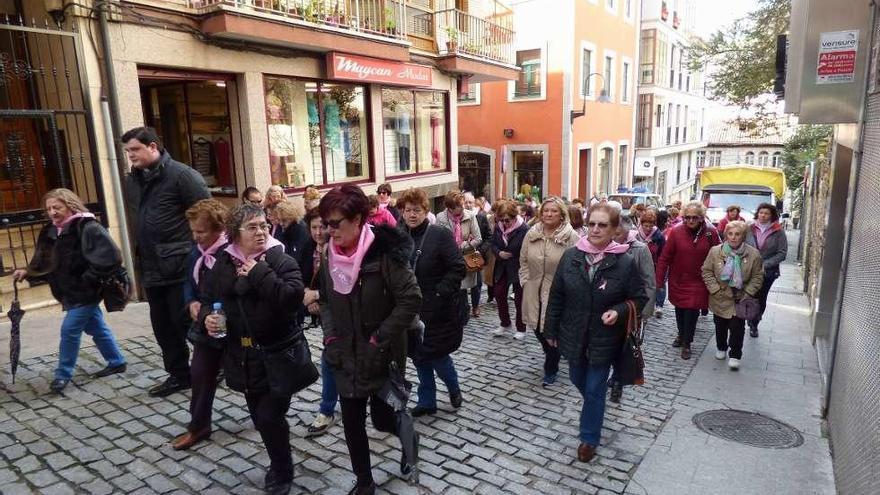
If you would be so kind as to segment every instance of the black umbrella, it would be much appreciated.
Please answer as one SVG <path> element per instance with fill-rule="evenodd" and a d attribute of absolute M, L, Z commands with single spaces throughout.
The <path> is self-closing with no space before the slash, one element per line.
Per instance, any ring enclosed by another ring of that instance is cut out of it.
<path fill-rule="evenodd" d="M 20 333 L 20 323 L 25 313 L 21 308 L 18 298 L 18 281 L 13 281 L 14 293 L 14 298 L 11 304 L 11 309 L 6 313 L 11 323 L 9 348 L 12 374 L 12 383 L 14 384 L 19 361 L 21 348 Z"/>
<path fill-rule="evenodd" d="M 418 458 L 419 436 L 415 428 L 412 416 L 406 406 L 408 402 L 411 389 L 411 385 L 405 378 L 402 371 L 398 367 L 396 362 L 392 362 L 389 368 L 389 377 L 386 383 L 379 391 L 378 396 L 387 404 L 393 408 L 396 425 L 396 433 L 401 443 L 403 458 L 402 463 L 406 464 L 411 473 L 400 473 L 410 475 L 410 481 L 418 484 L 418 472 L 417 468 Z"/>

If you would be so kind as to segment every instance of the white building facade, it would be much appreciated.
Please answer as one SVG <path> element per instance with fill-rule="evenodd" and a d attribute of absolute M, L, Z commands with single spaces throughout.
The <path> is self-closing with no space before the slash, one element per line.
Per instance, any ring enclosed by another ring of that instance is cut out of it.
<path fill-rule="evenodd" d="M 705 85 L 702 72 L 690 70 L 687 65 L 686 53 L 695 21 L 695 5 L 693 0 L 644 0 L 641 25 L 638 98 L 635 157 L 633 187 L 657 193 L 667 202 L 690 200 L 694 194 L 697 171 L 697 151 L 707 146 L 707 111 L 709 103 L 705 96 Z"/>

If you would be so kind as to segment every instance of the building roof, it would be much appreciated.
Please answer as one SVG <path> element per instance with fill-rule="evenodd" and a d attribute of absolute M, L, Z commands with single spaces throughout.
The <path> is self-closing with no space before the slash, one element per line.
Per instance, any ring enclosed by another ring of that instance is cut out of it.
<path fill-rule="evenodd" d="M 760 146 L 781 146 L 796 132 L 796 125 L 792 125 L 790 120 L 786 117 L 780 117 L 773 120 L 761 121 L 756 125 L 755 121 L 741 121 L 734 119 L 721 122 L 716 124 L 709 129 L 708 138 L 708 147 L 730 145 L 741 146 L 745 145 Z"/>

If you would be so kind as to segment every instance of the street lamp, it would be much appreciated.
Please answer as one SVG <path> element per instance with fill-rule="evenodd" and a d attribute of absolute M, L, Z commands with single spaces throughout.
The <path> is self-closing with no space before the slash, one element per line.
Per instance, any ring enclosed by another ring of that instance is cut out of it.
<path fill-rule="evenodd" d="M 580 111 L 572 110 L 570 114 L 571 123 L 573 124 L 574 120 L 585 115 L 586 102 L 587 100 L 586 95 L 589 84 L 589 79 L 594 76 L 597 76 L 602 79 L 603 88 L 601 91 L 597 100 L 600 103 L 610 103 L 611 100 L 607 91 L 604 76 L 599 73 L 595 72 L 589 74 L 587 78 L 585 78 L 583 90 L 582 108 Z"/>

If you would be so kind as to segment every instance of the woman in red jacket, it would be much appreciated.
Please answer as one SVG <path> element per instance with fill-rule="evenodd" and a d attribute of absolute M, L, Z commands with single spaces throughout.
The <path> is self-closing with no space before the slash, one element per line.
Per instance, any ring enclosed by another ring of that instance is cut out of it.
<path fill-rule="evenodd" d="M 701 202 L 691 202 L 683 209 L 683 223 L 673 228 L 670 232 L 659 259 L 656 271 L 656 276 L 658 287 L 668 278 L 668 296 L 675 309 L 676 321 L 679 334 L 673 344 L 674 347 L 682 346 L 681 359 L 689 359 L 691 355 L 691 346 L 700 312 L 708 308 L 708 293 L 702 278 L 702 265 L 711 248 L 721 242 L 716 230 L 705 221 L 705 210 Z"/>

